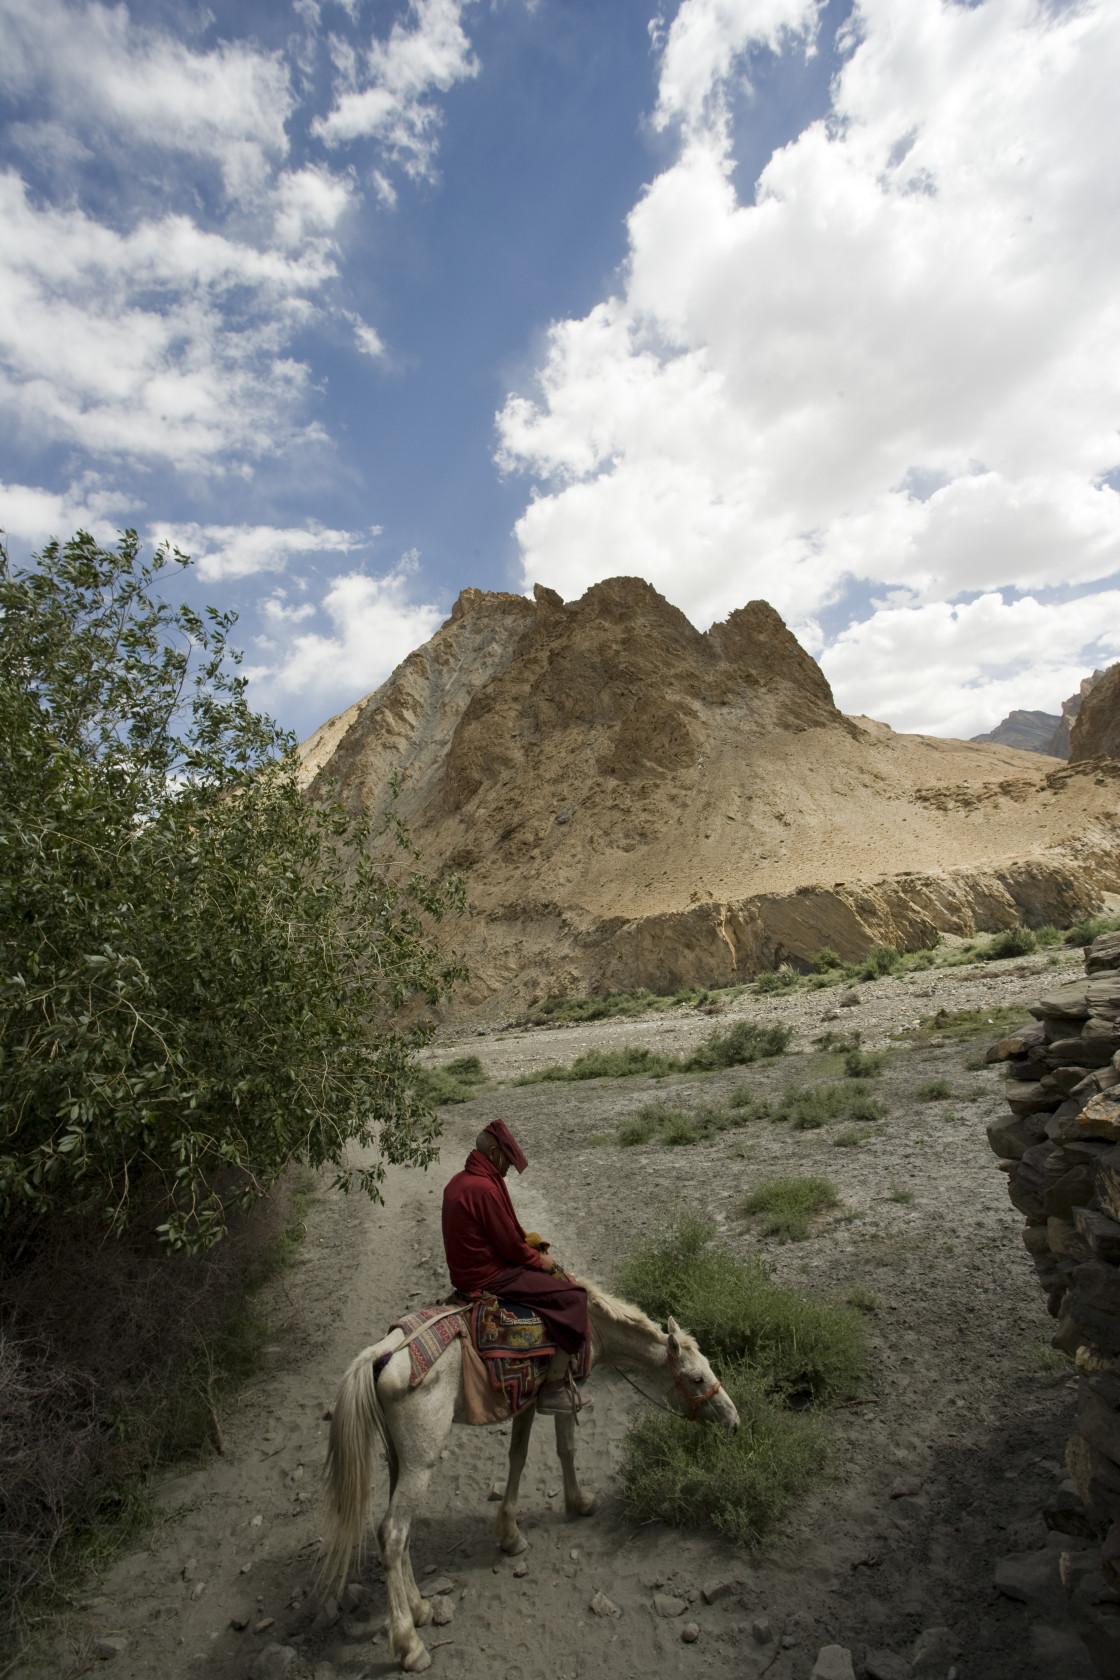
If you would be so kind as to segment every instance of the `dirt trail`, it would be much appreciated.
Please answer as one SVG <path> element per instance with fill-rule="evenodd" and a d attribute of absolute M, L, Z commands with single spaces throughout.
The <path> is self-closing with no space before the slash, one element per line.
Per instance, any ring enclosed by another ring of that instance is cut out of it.
<path fill-rule="evenodd" d="M 800 1507 L 754 1556 L 709 1537 L 627 1522 L 612 1482 L 627 1428 L 643 1402 L 609 1370 L 595 1376 L 596 1412 L 579 1430 L 582 1478 L 605 1497 L 599 1514 L 580 1522 L 564 1518 L 550 1429 L 537 1425 L 523 1489 L 524 1559 L 504 1559 L 493 1544 L 489 1487 L 501 1477 L 507 1432 L 459 1429 L 412 1546 L 417 1573 L 454 1582 L 455 1620 L 424 1635 L 435 1653 L 432 1673 L 458 1680 L 547 1680 L 648 1675 L 807 1680 L 820 1645 L 839 1642 L 861 1662 L 870 1646 L 906 1656 L 922 1628 L 949 1625 L 959 1639 L 961 1680 L 1074 1680 L 1091 1673 L 1056 1605 L 1011 1603 L 991 1586 L 996 1557 L 1049 1544 L 1036 1509 L 1058 1480 L 1070 1397 L 1041 1352 L 1051 1328 L 983 1129 L 1002 1105 L 995 1072 L 965 1069 L 975 1045 L 899 1051 L 874 1087 L 890 1114 L 862 1147 L 836 1149 L 829 1128 L 800 1134 L 762 1122 L 693 1149 L 619 1148 L 609 1141 L 620 1114 L 651 1097 L 648 1080 L 496 1088 L 446 1115 L 443 1163 L 428 1173 L 393 1171 L 382 1210 L 323 1191 L 312 1200 L 304 1256 L 267 1304 L 276 1332 L 271 1368 L 224 1420 L 224 1455 L 160 1487 L 161 1522 L 146 1548 L 122 1558 L 91 1591 L 81 1618 L 89 1664 L 95 1638 L 122 1634 L 128 1644 L 103 1670 L 116 1680 L 243 1679 L 270 1641 L 296 1650 L 288 1680 L 351 1680 L 393 1672 L 380 1631 L 384 1601 L 376 1562 L 365 1563 L 370 1608 L 316 1631 L 309 1599 L 318 1533 L 315 1500 L 327 1429 L 323 1416 L 345 1364 L 401 1311 L 447 1289 L 438 1224 L 440 1190 L 488 1116 L 504 1114 L 533 1163 L 513 1194 L 526 1223 L 549 1234 L 561 1259 L 607 1281 L 621 1253 L 683 1206 L 716 1210 L 728 1242 L 745 1254 L 761 1246 L 732 1208 L 743 1188 L 776 1170 L 826 1171 L 841 1187 L 846 1209 L 805 1243 L 766 1249 L 781 1277 L 817 1289 L 872 1291 L 871 1364 L 864 1402 L 833 1413 L 841 1475 Z M 1026 1000 L 1040 987 L 1028 964 L 875 983 L 841 1025 L 861 1020 L 868 1041 L 944 1001 L 957 1008 Z M 746 1079 L 763 1091 L 835 1071 L 807 1045 L 831 994 L 740 1001 L 736 1013 L 794 1022 L 804 1051 L 766 1068 L 662 1081 L 660 1095 L 717 1100 Z M 574 1056 L 585 1042 L 685 1042 L 711 1029 L 711 1020 L 694 1019 L 470 1040 L 495 1075 Z M 651 1603 L 657 1586 L 693 1602 L 682 1620 L 659 1619 Z M 947 1077 L 954 1097 L 937 1105 L 915 1102 L 918 1084 Z M 598 1620 L 588 1607 L 598 1589 L 622 1608 L 621 1620 Z M 724 1581 L 733 1589 L 709 1607 L 699 1589 Z M 680 1640 L 689 1618 L 701 1624 L 695 1645 Z M 770 1639 L 755 1638 L 755 1620 L 769 1621 Z"/>

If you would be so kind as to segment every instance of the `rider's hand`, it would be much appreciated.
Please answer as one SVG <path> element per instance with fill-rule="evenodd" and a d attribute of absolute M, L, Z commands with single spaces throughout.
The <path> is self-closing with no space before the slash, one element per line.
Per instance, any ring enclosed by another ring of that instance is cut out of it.
<path fill-rule="evenodd" d="M 550 1253 L 544 1252 L 540 1252 L 540 1269 L 547 1273 L 555 1273 L 558 1269 L 556 1260 Z"/>

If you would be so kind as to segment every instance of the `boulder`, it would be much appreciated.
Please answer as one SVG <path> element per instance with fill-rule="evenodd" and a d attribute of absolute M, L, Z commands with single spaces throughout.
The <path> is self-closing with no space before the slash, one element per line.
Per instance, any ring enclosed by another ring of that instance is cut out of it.
<path fill-rule="evenodd" d="M 1115 1219 L 1120 1220 L 1120 1147 L 1100 1157 L 1097 1163 L 1094 1176 L 1096 1198 L 1102 1210 Z"/>
<path fill-rule="evenodd" d="M 1086 1019 L 1090 1012 L 1087 1000 L 1089 980 L 1078 980 L 1066 984 L 1045 995 L 1030 1007 L 1030 1012 L 1038 1020 L 1074 1021 Z"/>
<path fill-rule="evenodd" d="M 854 1670 L 850 1650 L 838 1645 L 828 1645 L 820 1649 L 811 1674 L 811 1680 L 855 1680 Z"/>
<path fill-rule="evenodd" d="M 1021 1118 L 1037 1112 L 1051 1112 L 1061 1105 L 1061 1094 L 1044 1090 L 1039 1082 L 1008 1084 L 1006 1100 L 1013 1114 Z"/>
<path fill-rule="evenodd" d="M 1075 1225 L 1093 1253 L 1100 1259 L 1114 1266 L 1120 1265 L 1120 1223 L 1105 1213 L 1086 1207 L 1077 1207 L 1072 1211 Z"/>
<path fill-rule="evenodd" d="M 1100 935 L 1087 949 L 1085 960 L 1086 970 L 1091 975 L 1120 967 L 1120 930 Z"/>
<path fill-rule="evenodd" d="M 913 1647 L 911 1660 L 914 1673 L 943 1673 L 959 1654 L 960 1642 L 950 1628 L 939 1626 L 926 1629 L 919 1633 Z"/>
<path fill-rule="evenodd" d="M 1090 1037 L 1063 1038 L 1051 1044 L 1051 1055 L 1055 1066 L 1059 1063 L 1082 1066 L 1087 1069 L 1098 1068 L 1109 1064 L 1116 1049 L 1116 1043 L 1110 1036 L 1105 1038 L 1096 1034 Z M 1011 1102 L 1010 1090 L 1007 1101 Z"/>
<path fill-rule="evenodd" d="M 1120 1271 L 1096 1258 L 1075 1267 L 1069 1303 L 1071 1315 L 1084 1333 L 1084 1339 L 1114 1354 L 1120 1354 Z"/>

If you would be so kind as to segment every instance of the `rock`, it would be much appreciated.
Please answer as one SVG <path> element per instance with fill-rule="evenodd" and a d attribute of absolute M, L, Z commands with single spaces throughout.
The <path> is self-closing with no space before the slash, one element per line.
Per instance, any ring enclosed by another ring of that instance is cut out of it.
<path fill-rule="evenodd" d="M 96 1658 L 103 1661 L 111 1660 L 123 1654 L 127 1649 L 129 1643 L 127 1637 L 120 1635 L 111 1635 L 101 1637 L 95 1640 L 92 1647 L 93 1653 Z"/>
<path fill-rule="evenodd" d="M 682 1615 L 687 1608 L 687 1601 L 673 1595 L 657 1593 L 654 1597 L 653 1601 L 655 1612 L 665 1618 L 672 1618 Z"/>
<path fill-rule="evenodd" d="M 193 1557 L 185 1562 L 181 1570 L 181 1577 L 183 1581 L 189 1583 L 193 1580 L 197 1567 L 197 1558 Z"/>
<path fill-rule="evenodd" d="M 1120 1143 L 1120 1090 L 1112 1088 L 1100 1092 L 1088 1100 L 1077 1115 L 1074 1123 L 1081 1135 Z"/>
<path fill-rule="evenodd" d="M 245 1630 L 251 1619 L 249 1615 L 237 1614 L 230 1617 L 229 1624 L 230 1628 L 234 1631 L 241 1632 Z"/>
<path fill-rule="evenodd" d="M 841 1008 L 850 1008 L 860 1006 L 862 1001 L 858 993 L 851 991 L 847 991 L 841 995 L 838 1001 Z"/>
<path fill-rule="evenodd" d="M 1074 1270 L 1069 1302 L 1071 1316 L 1083 1333 L 1083 1339 L 1115 1355 L 1120 1354 L 1120 1271 L 1094 1258 L 1079 1265 Z M 1105 1198 L 1098 1169 L 1097 1180 L 1097 1196 L 1103 1203 Z M 1104 1160 L 1110 1160 L 1113 1154 L 1120 1156 L 1120 1151 L 1114 1151 Z M 1110 1185 L 1109 1212 L 1113 1212 Z M 1116 1188 L 1120 1191 L 1120 1178 L 1116 1179 Z"/>
<path fill-rule="evenodd" d="M 445 1595 L 439 1595 L 431 1598 L 432 1612 L 432 1624 L 438 1628 L 447 1625 L 453 1620 L 455 1609 L 453 1600 Z"/>
<path fill-rule="evenodd" d="M 758 1617 L 753 1620 L 751 1627 L 752 1637 L 760 1644 L 768 1644 L 773 1637 L 772 1625 L 767 1617 Z"/>
<path fill-rule="evenodd" d="M 1069 1221 L 1074 1208 L 1088 1203 L 1094 1192 L 1094 1174 L 1087 1165 L 1078 1165 L 1060 1176 L 1042 1195 L 1042 1205 L 1048 1217 Z"/>
<path fill-rule="evenodd" d="M 714 1582 L 701 1587 L 701 1595 L 705 1603 L 710 1605 L 730 1595 L 733 1589 L 732 1584 L 726 1581 Z"/>
<path fill-rule="evenodd" d="M 1092 1680 L 1093 1671 L 1084 1645 L 1076 1633 L 1068 1629 L 1057 1629 L 1037 1621 L 1029 1627 L 1030 1652 L 1039 1669 L 1048 1675 L 1061 1676 L 1061 1680 Z"/>
<path fill-rule="evenodd" d="M 504 1498 L 505 1488 L 505 1484 L 500 1482 L 496 1482 L 491 1485 L 490 1491 L 487 1496 L 488 1501 L 493 1502 L 499 1502 Z"/>
<path fill-rule="evenodd" d="M 809 1680 L 855 1680 L 854 1670 L 850 1651 L 838 1645 L 827 1645 L 820 1649 Z"/>
<path fill-rule="evenodd" d="M 1051 1494 L 1042 1507 L 1042 1516 L 1047 1528 L 1055 1533 L 1092 1539 L 1096 1534 L 1096 1528 L 1072 1480 L 1066 1480 Z"/>
<path fill-rule="evenodd" d="M 311 1631 L 314 1635 L 326 1632 L 338 1622 L 340 1614 L 340 1605 L 333 1597 L 328 1597 L 318 1608 L 311 1623 Z"/>
<path fill-rule="evenodd" d="M 1025 1056 L 1031 1048 L 1041 1045 L 1044 1038 L 1043 1025 L 1039 1022 L 996 1042 L 987 1049 L 985 1060 L 989 1063 L 998 1063 Z"/>
<path fill-rule="evenodd" d="M 1087 972 L 1091 975 L 1111 969 L 1120 967 L 1120 930 L 1100 935 L 1087 950 L 1085 960 Z"/>
<path fill-rule="evenodd" d="M 867 1680 L 911 1680 L 912 1672 L 911 1664 L 903 1658 L 889 1651 L 869 1650 L 866 1655 L 864 1665 Z"/>
<path fill-rule="evenodd" d="M 426 1596 L 449 1594 L 454 1592 L 456 1584 L 454 1580 L 446 1576 L 438 1576 L 430 1582 L 425 1582 L 423 1589 Z M 521 1565 L 521 1572 L 524 1573 L 527 1569 L 527 1565 Z M 515 1570 L 515 1574 L 519 1571 Z"/>
<path fill-rule="evenodd" d="M 991 1122 L 987 1127 L 987 1138 L 992 1151 L 1000 1158 L 1019 1160 L 1037 1139 L 1024 1123 L 1024 1118 L 1010 1115 Z"/>
<path fill-rule="evenodd" d="M 921 1492 L 923 1484 L 920 1478 L 911 1477 L 898 1480 L 890 1487 L 889 1496 L 891 1500 L 917 1495 Z"/>
<path fill-rule="evenodd" d="M 521 1561 L 513 1568 L 512 1572 L 513 1578 L 523 1578 L 529 1574 L 529 1567 L 527 1563 Z"/>
<path fill-rule="evenodd" d="M 249 1670 L 250 1680 L 286 1680 L 293 1670 L 297 1661 L 297 1653 L 294 1647 L 270 1643 L 260 1651 Z"/>
<path fill-rule="evenodd" d="M 1035 1113 L 1051 1112 L 1059 1106 L 1061 1101 L 1060 1094 L 1043 1088 L 1041 1082 L 1008 1084 L 1005 1100 L 1016 1117 L 1025 1117 Z"/>
<path fill-rule="evenodd" d="M 622 1615 L 622 1610 L 608 1597 L 601 1591 L 596 1591 L 590 1602 L 590 1609 L 597 1617 L 619 1619 Z"/>
<path fill-rule="evenodd" d="M 336 1680 L 337 1672 L 333 1664 L 328 1661 L 324 1660 L 317 1663 L 313 1671 L 313 1680 Z"/>
<path fill-rule="evenodd" d="M 1030 1006 L 1030 1012 L 1037 1020 L 1045 1018 L 1059 1021 L 1086 1020 L 1090 1012 L 1087 998 L 1088 980 L 1078 980 L 1066 984 L 1045 995 L 1035 1004 Z"/>
<path fill-rule="evenodd" d="M 681 1628 L 681 1638 L 682 1642 L 691 1644 L 697 1642 L 700 1636 L 700 1628 L 698 1623 L 694 1622 L 688 1622 Z"/>
<path fill-rule="evenodd" d="M 255 1635 L 259 1635 L 275 1625 L 275 1618 L 271 1617 L 265 1617 L 258 1620 L 254 1625 L 252 1630 Z"/>
<path fill-rule="evenodd" d="M 1051 1047 L 1051 1054 L 1055 1061 L 1070 1065 L 1079 1065 L 1087 1069 L 1097 1068 L 1109 1064 L 1116 1047 L 1111 1035 L 1105 1037 L 1095 1033 L 1090 1037 L 1081 1036 L 1056 1041 Z"/>
<path fill-rule="evenodd" d="M 369 1603 L 370 1597 L 369 1589 L 359 1582 L 353 1581 L 346 1584 L 340 1596 L 340 1608 L 347 1612 L 353 1612 L 362 1608 Z"/>
<path fill-rule="evenodd" d="M 926 1673 L 946 1668 L 958 1656 L 960 1648 L 959 1642 L 952 1630 L 946 1627 L 933 1627 L 920 1632 L 913 1647 L 911 1660 L 914 1673 Z"/>
<path fill-rule="evenodd" d="M 1076 1207 L 1073 1211 L 1075 1224 L 1091 1250 L 1098 1258 L 1112 1265 L 1120 1264 L 1120 1223 L 1108 1215 L 1086 1207 Z"/>
<path fill-rule="evenodd" d="M 1054 1561 L 1051 1553 L 1046 1550 L 1008 1556 L 997 1561 L 994 1574 L 996 1589 L 1005 1596 L 1026 1604 L 1043 1604 L 1051 1594 L 1055 1583 Z"/>

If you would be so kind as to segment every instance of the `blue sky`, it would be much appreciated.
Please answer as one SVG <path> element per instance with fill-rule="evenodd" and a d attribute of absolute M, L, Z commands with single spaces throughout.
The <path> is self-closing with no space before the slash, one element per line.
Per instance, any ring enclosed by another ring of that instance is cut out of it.
<path fill-rule="evenodd" d="M 620 571 L 643 574 L 703 627 L 755 595 L 769 598 L 825 667 L 841 704 L 908 728 L 971 735 L 1017 705 L 1053 708 L 1089 668 L 1120 656 L 1120 386 L 1115 88 L 1120 67 L 1120 14 L 1105 0 L 1058 8 L 1022 0 L 832 0 L 686 0 L 659 13 L 629 0 L 325 0 L 204 6 L 5 0 L 0 5 L 0 516 L 14 558 L 83 524 L 104 539 L 126 523 L 196 554 L 191 595 L 236 609 L 255 698 L 301 735 L 375 685 L 439 623 L 464 585 L 524 590 L 543 580 L 568 597 Z"/>

